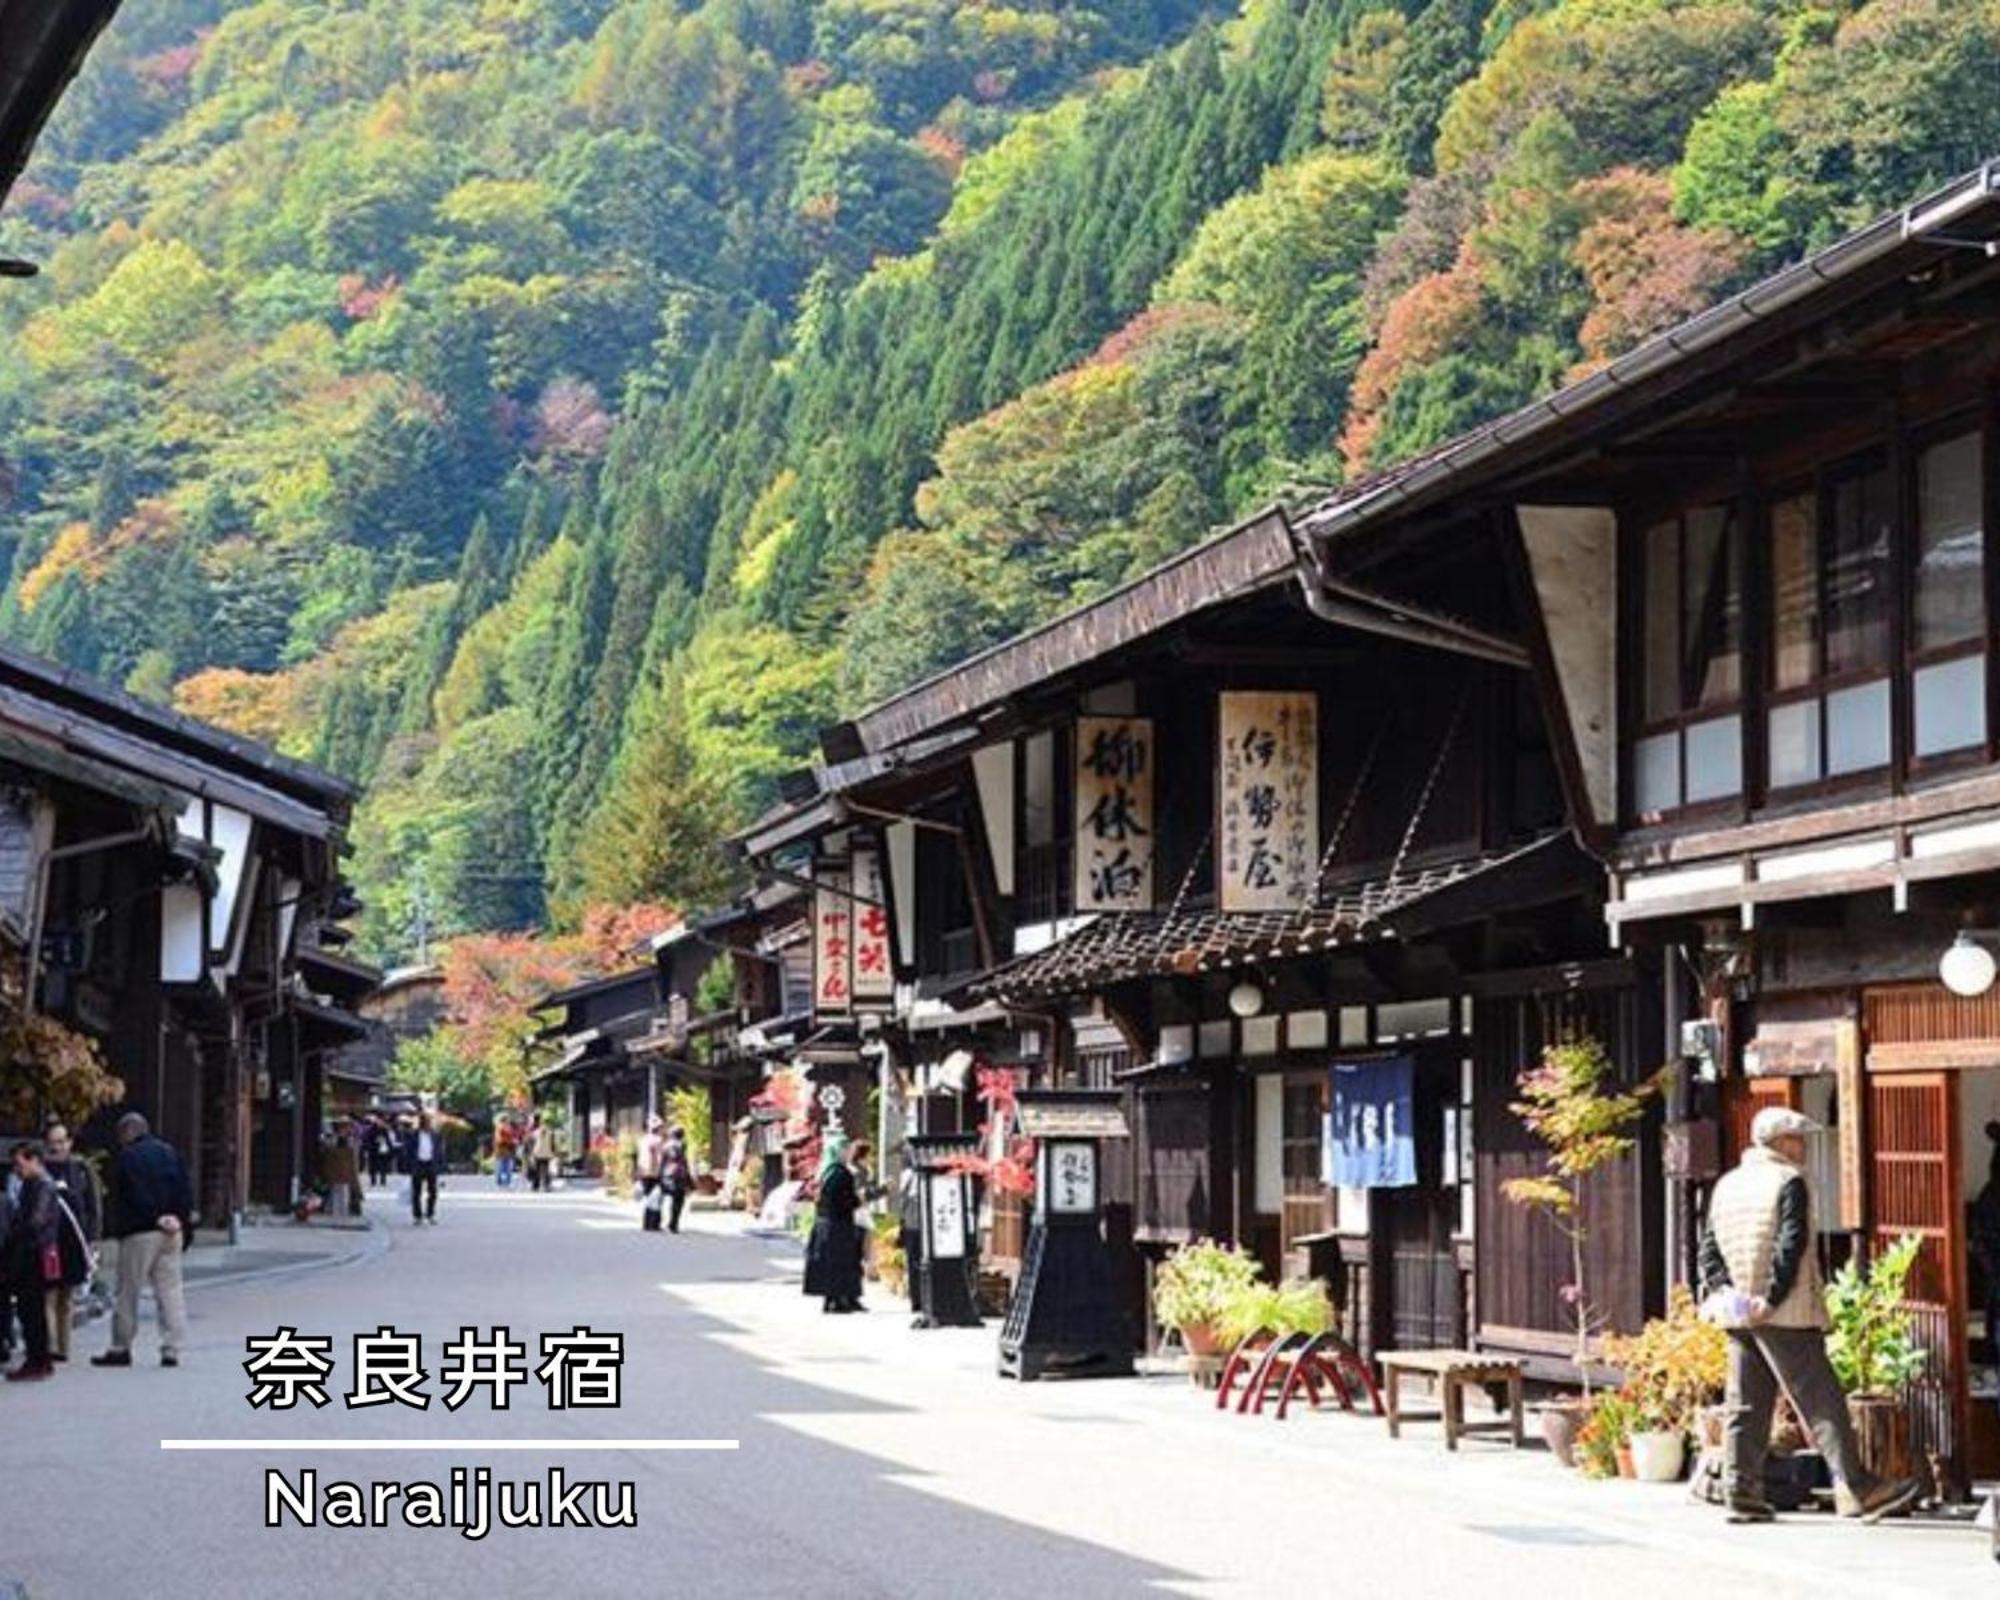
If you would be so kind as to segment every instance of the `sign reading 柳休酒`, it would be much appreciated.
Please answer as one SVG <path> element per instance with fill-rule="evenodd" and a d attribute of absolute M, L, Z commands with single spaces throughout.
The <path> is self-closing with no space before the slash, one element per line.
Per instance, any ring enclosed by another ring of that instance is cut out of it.
<path fill-rule="evenodd" d="M 846 1016 L 852 1013 L 854 976 L 852 909 L 849 873 L 846 865 L 821 862 L 816 869 L 813 922 L 813 1010 L 818 1016 Z"/>
<path fill-rule="evenodd" d="M 1152 720 L 1129 716 L 1081 716 L 1076 725 L 1074 904 L 1077 912 L 1147 910 L 1154 907 L 1154 745 Z"/>
<path fill-rule="evenodd" d="M 858 845 L 853 849 L 851 870 L 854 899 L 850 904 L 852 923 L 852 999 L 858 1007 L 884 1006 L 894 1000 L 895 984 L 890 942 L 891 938 L 880 855 L 873 845 Z"/>
<path fill-rule="evenodd" d="M 1224 691 L 1219 694 L 1218 749 L 1217 861 L 1220 905 L 1224 911 L 1281 910 L 1305 906 L 1313 894 L 1319 849 L 1317 695 L 1310 691 Z"/>

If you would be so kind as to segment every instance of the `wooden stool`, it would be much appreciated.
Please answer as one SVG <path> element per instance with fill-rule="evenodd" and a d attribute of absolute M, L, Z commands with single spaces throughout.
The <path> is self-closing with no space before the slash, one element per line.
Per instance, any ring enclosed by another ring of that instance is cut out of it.
<path fill-rule="evenodd" d="M 1383 1373 L 1388 1431 L 1392 1438 L 1398 1438 L 1404 1414 L 1401 1400 L 1402 1380 L 1407 1373 L 1428 1376 L 1436 1384 L 1446 1447 L 1455 1452 L 1460 1437 L 1468 1433 L 1506 1429 L 1516 1449 L 1523 1445 L 1523 1371 L 1520 1362 L 1464 1350 L 1378 1351 L 1377 1358 Z M 1467 1424 L 1464 1418 L 1464 1392 L 1467 1386 L 1481 1386 L 1504 1385 L 1508 1394 L 1510 1418 L 1490 1424 Z"/>

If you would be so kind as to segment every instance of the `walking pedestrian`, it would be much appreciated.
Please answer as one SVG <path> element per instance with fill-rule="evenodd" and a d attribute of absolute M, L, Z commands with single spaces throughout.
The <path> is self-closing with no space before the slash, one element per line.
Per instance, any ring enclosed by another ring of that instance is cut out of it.
<path fill-rule="evenodd" d="M 1812 1192 L 1805 1170 L 1807 1136 L 1822 1130 L 1800 1112 L 1768 1106 L 1753 1119 L 1750 1147 L 1715 1187 L 1700 1251 L 1705 1310 L 1728 1331 L 1725 1488 L 1730 1522 L 1760 1523 L 1774 1520 L 1763 1475 L 1777 1395 L 1784 1391 L 1811 1431 L 1836 1480 L 1836 1508 L 1841 1515 L 1873 1522 L 1908 1510 L 1919 1492 L 1914 1479 L 1892 1482 L 1876 1477 L 1861 1461 L 1842 1390 L 1825 1350 L 1827 1319 L 1815 1248 Z"/>
<path fill-rule="evenodd" d="M 512 1186 L 517 1163 L 518 1129 L 511 1119 L 503 1116 L 496 1125 L 494 1150 L 495 1148 L 496 1186 L 507 1189 Z"/>
<path fill-rule="evenodd" d="M 367 1132 L 365 1147 L 370 1186 L 380 1188 L 389 1181 L 394 1155 L 394 1141 L 390 1128 L 380 1115 L 371 1117 Z"/>
<path fill-rule="evenodd" d="M 551 1168 L 557 1154 L 553 1127 L 547 1120 L 538 1117 L 533 1127 L 530 1144 L 530 1166 L 531 1186 L 538 1193 L 549 1188 Z"/>
<path fill-rule="evenodd" d="M 426 1110 L 420 1115 L 417 1127 L 408 1140 L 412 1214 L 414 1224 L 430 1223 L 435 1226 L 438 1182 L 443 1163 L 442 1135 L 434 1126 L 432 1114 Z"/>
<path fill-rule="evenodd" d="M 171 1145 L 151 1133 L 145 1116 L 129 1111 L 116 1124 L 120 1149 L 113 1163 L 110 1188 L 112 1236 L 118 1240 L 117 1287 L 110 1348 L 91 1359 L 95 1367 L 130 1367 L 142 1289 L 151 1284 L 160 1325 L 161 1365 L 176 1368 L 186 1338 L 181 1256 L 191 1236 L 194 1210 L 191 1186 L 184 1163 Z"/>
<path fill-rule="evenodd" d="M 46 1297 L 48 1289 L 60 1281 L 62 1268 L 58 1235 L 59 1217 L 55 1188 L 46 1175 L 43 1149 L 39 1141 L 25 1140 L 13 1147 L 11 1168 L 18 1182 L 11 1220 L 0 1246 L 15 1314 L 21 1327 L 24 1363 L 6 1374 L 8 1381 L 37 1381 L 53 1376 Z"/>
<path fill-rule="evenodd" d="M 51 1356 L 60 1363 L 70 1360 L 75 1292 L 89 1287 L 96 1268 L 95 1245 L 102 1233 L 102 1199 L 97 1180 L 90 1163 L 74 1155 L 70 1133 L 63 1123 L 52 1120 L 44 1127 L 44 1167 L 55 1192 L 59 1215 L 58 1242 L 62 1264 L 62 1279 L 46 1290 Z"/>
<path fill-rule="evenodd" d="M 846 1136 L 836 1130 L 826 1135 L 818 1178 L 815 1217 L 806 1255 L 804 1293 L 822 1297 L 824 1312 L 844 1314 L 861 1311 L 861 1240 L 853 1218 L 861 1202 L 854 1174 L 846 1161 Z"/>
<path fill-rule="evenodd" d="M 665 1147 L 662 1175 L 662 1182 L 667 1198 L 669 1232 L 679 1233 L 683 1209 L 693 1185 L 693 1172 L 688 1156 L 684 1129 L 677 1125 L 670 1130 Z"/>
<path fill-rule="evenodd" d="M 649 1116 L 646 1130 L 639 1140 L 635 1153 L 635 1172 L 641 1198 L 642 1231 L 660 1231 L 664 1196 L 662 1185 L 666 1148 L 663 1119 L 657 1115 Z"/>

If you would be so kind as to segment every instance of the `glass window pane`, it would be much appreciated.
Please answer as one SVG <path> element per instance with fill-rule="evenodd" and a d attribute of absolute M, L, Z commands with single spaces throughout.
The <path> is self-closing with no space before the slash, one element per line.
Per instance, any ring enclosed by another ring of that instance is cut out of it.
<path fill-rule="evenodd" d="M 1875 466 L 1845 476 L 1832 487 L 1826 565 L 1826 666 L 1829 674 L 1878 669 L 1887 666 L 1889 634 L 1890 534 L 1891 495 L 1886 467 Z"/>
<path fill-rule="evenodd" d="M 1680 709 L 1677 626 L 1679 609 L 1678 523 L 1668 522 L 1649 528 L 1644 535 L 1644 587 L 1642 602 L 1645 659 L 1644 714 L 1648 722 L 1676 714 Z"/>
<path fill-rule="evenodd" d="M 1820 703 L 1816 698 L 1772 708 L 1767 725 L 1769 782 L 1774 789 L 1818 781 L 1823 774 L 1821 748 Z"/>
<path fill-rule="evenodd" d="M 1816 646 L 1818 617 L 1816 500 L 1809 492 L 1778 502 L 1771 510 L 1771 578 L 1772 600 L 1771 642 L 1774 685 L 1780 689 L 1808 684 L 1816 674 Z"/>
<path fill-rule="evenodd" d="M 1028 847 L 1050 844 L 1055 837 L 1055 743 L 1053 733 L 1044 731 L 1029 736 L 1024 742 L 1023 810 L 1023 840 Z"/>
<path fill-rule="evenodd" d="M 1672 731 L 1639 741 L 1634 748 L 1634 798 L 1636 810 L 1642 813 L 1653 813 L 1676 809 L 1681 803 L 1680 768 L 1680 733 Z"/>
<path fill-rule="evenodd" d="M 1986 738 L 1986 655 L 1978 652 L 1916 670 L 1913 681 L 1915 754 L 1922 757 L 1983 745 Z"/>
<path fill-rule="evenodd" d="M 1735 796 L 1742 791 L 1742 724 L 1739 716 L 1728 716 L 1688 727 L 1686 731 L 1685 768 L 1685 799 L 1688 804 Z"/>
<path fill-rule="evenodd" d="M 1886 765 L 1890 758 L 1890 687 L 1885 679 L 1831 693 L 1826 700 L 1827 771 L 1831 775 L 1855 773 Z"/>
<path fill-rule="evenodd" d="M 1976 431 L 1935 445 L 1918 457 L 1918 545 L 1915 584 L 1915 648 L 1922 652 L 1981 637 L 1985 626 L 1982 577 L 1983 559 L 1983 504 L 1982 439 Z"/>
<path fill-rule="evenodd" d="M 1685 704 L 1689 709 L 1733 702 L 1740 692 L 1740 598 L 1735 551 L 1735 511 L 1726 505 L 1696 509 L 1687 516 L 1684 541 L 1683 622 L 1682 636 L 1686 653 Z"/>

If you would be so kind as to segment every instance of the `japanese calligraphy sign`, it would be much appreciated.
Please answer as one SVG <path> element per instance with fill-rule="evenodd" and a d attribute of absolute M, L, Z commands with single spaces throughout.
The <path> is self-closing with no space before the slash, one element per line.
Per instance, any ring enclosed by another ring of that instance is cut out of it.
<path fill-rule="evenodd" d="M 1095 1144 L 1085 1141 L 1051 1141 L 1044 1146 L 1046 1153 L 1043 1202 L 1049 1214 L 1074 1216 L 1093 1214 L 1097 1206 L 1097 1150 Z"/>
<path fill-rule="evenodd" d="M 813 1009 L 816 1016 L 847 1016 L 853 1009 L 854 966 L 852 902 L 849 897 L 850 875 L 847 866 L 822 863 L 816 868 L 813 921 Z"/>
<path fill-rule="evenodd" d="M 1317 695 L 1312 692 L 1223 692 L 1219 695 L 1218 822 L 1217 857 L 1221 908 L 1225 911 L 1280 910 L 1306 906 L 1314 890 L 1319 855 Z"/>
<path fill-rule="evenodd" d="M 1076 912 L 1150 910 L 1154 905 L 1154 778 L 1155 752 L 1152 720 L 1139 717 L 1083 716 L 1076 723 L 1074 905 Z"/>
<path fill-rule="evenodd" d="M 853 966 L 852 1000 L 862 1008 L 893 1002 L 895 988 L 889 918 L 884 899 L 884 879 L 879 852 L 872 846 L 856 846 L 852 856 L 852 886 L 855 898 L 851 903 Z"/>

